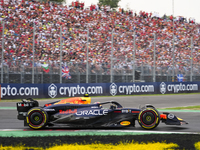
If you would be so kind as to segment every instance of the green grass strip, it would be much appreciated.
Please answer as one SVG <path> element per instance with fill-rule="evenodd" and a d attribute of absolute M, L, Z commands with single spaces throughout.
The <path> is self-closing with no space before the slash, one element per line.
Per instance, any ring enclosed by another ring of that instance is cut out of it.
<path fill-rule="evenodd" d="M 185 109 L 196 110 L 200 110 L 200 105 L 196 105 L 198 106 L 190 106 L 180 107 L 166 108 L 164 109 L 175 109 L 180 110 Z"/>
<path fill-rule="evenodd" d="M 156 109 L 160 112 L 196 112 L 200 113 L 200 110 L 188 110 L 184 109 L 180 110 L 172 108 L 168 109 L 170 108 L 165 108 L 167 109 Z"/>
<path fill-rule="evenodd" d="M 0 137 L 29 137 L 42 136 L 40 137 L 47 136 L 81 136 L 87 136 L 92 135 L 92 136 L 96 135 L 100 136 L 115 135 L 121 135 L 119 136 L 126 135 L 137 135 L 154 134 L 170 134 L 173 132 L 141 132 L 143 131 L 136 132 L 132 131 L 134 132 L 118 131 L 120 130 L 116 131 L 102 131 L 102 130 L 98 132 L 99 131 L 83 131 L 79 130 L 75 131 L 66 130 L 58 131 L 44 131 L 38 130 L 40 131 L 35 130 L 37 131 L 0 131 Z"/>
<path fill-rule="evenodd" d="M 0 110 L 9 110 L 7 109 L 12 110 L 17 110 L 17 107 L 0 107 Z"/>

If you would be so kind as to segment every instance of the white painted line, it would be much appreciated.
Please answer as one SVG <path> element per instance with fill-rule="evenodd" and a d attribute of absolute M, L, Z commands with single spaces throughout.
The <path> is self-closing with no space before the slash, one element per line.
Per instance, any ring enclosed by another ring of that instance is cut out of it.
<path fill-rule="evenodd" d="M 198 134 L 200 133 L 190 132 L 178 132 L 164 131 L 156 131 L 144 130 L 146 131 L 142 130 L 79 130 L 79 132 L 81 131 L 85 131 L 89 132 L 87 131 L 92 132 L 123 132 L 138 133 L 150 133 L 157 134 L 155 133 L 166 134 L 173 134 L 171 133 L 178 134 Z"/>
<path fill-rule="evenodd" d="M 82 130 L 72 131 L 75 132 L 111 132 L 109 133 L 116 132 L 131 133 L 136 133 L 140 134 L 138 133 L 151 134 L 200 134 L 200 133 L 190 132 L 178 132 L 162 131 L 151 131 L 147 130 L 149 131 L 145 130 L 146 131 L 140 130 L 93 130 L 85 129 L 87 130 Z M 0 131 L 23 131 L 23 129 L 0 129 Z M 55 131 L 57 131 L 56 128 Z M 66 131 L 68 131 L 67 129 Z M 49 132 L 51 132 L 50 130 Z M 72 132 L 71 130 L 70 132 Z"/>
<path fill-rule="evenodd" d="M 23 129 L 0 129 L 0 131 L 23 131 Z"/>

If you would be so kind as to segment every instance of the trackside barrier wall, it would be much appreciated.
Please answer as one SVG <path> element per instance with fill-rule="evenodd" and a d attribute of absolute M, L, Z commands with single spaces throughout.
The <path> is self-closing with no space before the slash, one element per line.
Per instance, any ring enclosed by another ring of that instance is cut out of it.
<path fill-rule="evenodd" d="M 85 84 L 87 83 L 73 84 L 53 84 L 55 83 L 49 84 L 0 84 L 1 89 L 0 94 L 1 92 L 1 99 L 19 99 L 32 97 L 33 98 L 51 98 L 72 97 L 83 96 L 83 94 L 87 93 L 91 96 L 104 96 L 127 95 L 134 95 L 149 94 L 153 94 L 186 93 L 196 93 L 200 92 L 200 82 L 146 82 L 142 82 L 138 83 L 93 83 Z"/>

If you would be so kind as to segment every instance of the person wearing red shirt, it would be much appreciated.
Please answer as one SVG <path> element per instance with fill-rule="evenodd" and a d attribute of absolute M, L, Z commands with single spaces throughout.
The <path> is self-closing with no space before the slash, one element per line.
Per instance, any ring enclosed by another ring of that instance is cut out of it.
<path fill-rule="evenodd" d="M 84 2 L 83 2 L 81 3 L 80 4 L 80 9 L 82 9 L 83 11 L 84 7 Z"/>
<path fill-rule="evenodd" d="M 75 3 L 75 8 L 79 8 L 79 1 L 77 0 Z"/>

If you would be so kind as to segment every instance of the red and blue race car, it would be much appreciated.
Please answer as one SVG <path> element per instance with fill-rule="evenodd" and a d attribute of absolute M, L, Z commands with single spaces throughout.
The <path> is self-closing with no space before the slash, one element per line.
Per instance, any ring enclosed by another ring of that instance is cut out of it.
<path fill-rule="evenodd" d="M 91 99 L 88 95 L 84 97 L 75 97 L 61 100 L 46 104 L 42 107 L 39 107 L 38 101 L 31 99 L 33 98 L 24 99 L 20 102 L 17 103 L 18 119 L 20 120 L 24 120 L 24 126 L 28 126 L 33 129 L 40 129 L 46 127 L 59 126 L 79 128 L 84 127 L 90 128 L 107 127 L 111 128 L 124 127 L 135 126 L 135 121 L 138 121 L 141 127 L 145 129 L 153 129 L 157 127 L 161 121 L 167 125 L 176 125 L 189 124 L 182 119 L 177 117 L 173 114 L 169 113 L 160 113 L 154 106 L 147 104 L 143 107 L 138 109 L 136 108 L 123 108 L 122 105 L 115 101 L 101 102 L 97 102 L 91 105 Z"/>

